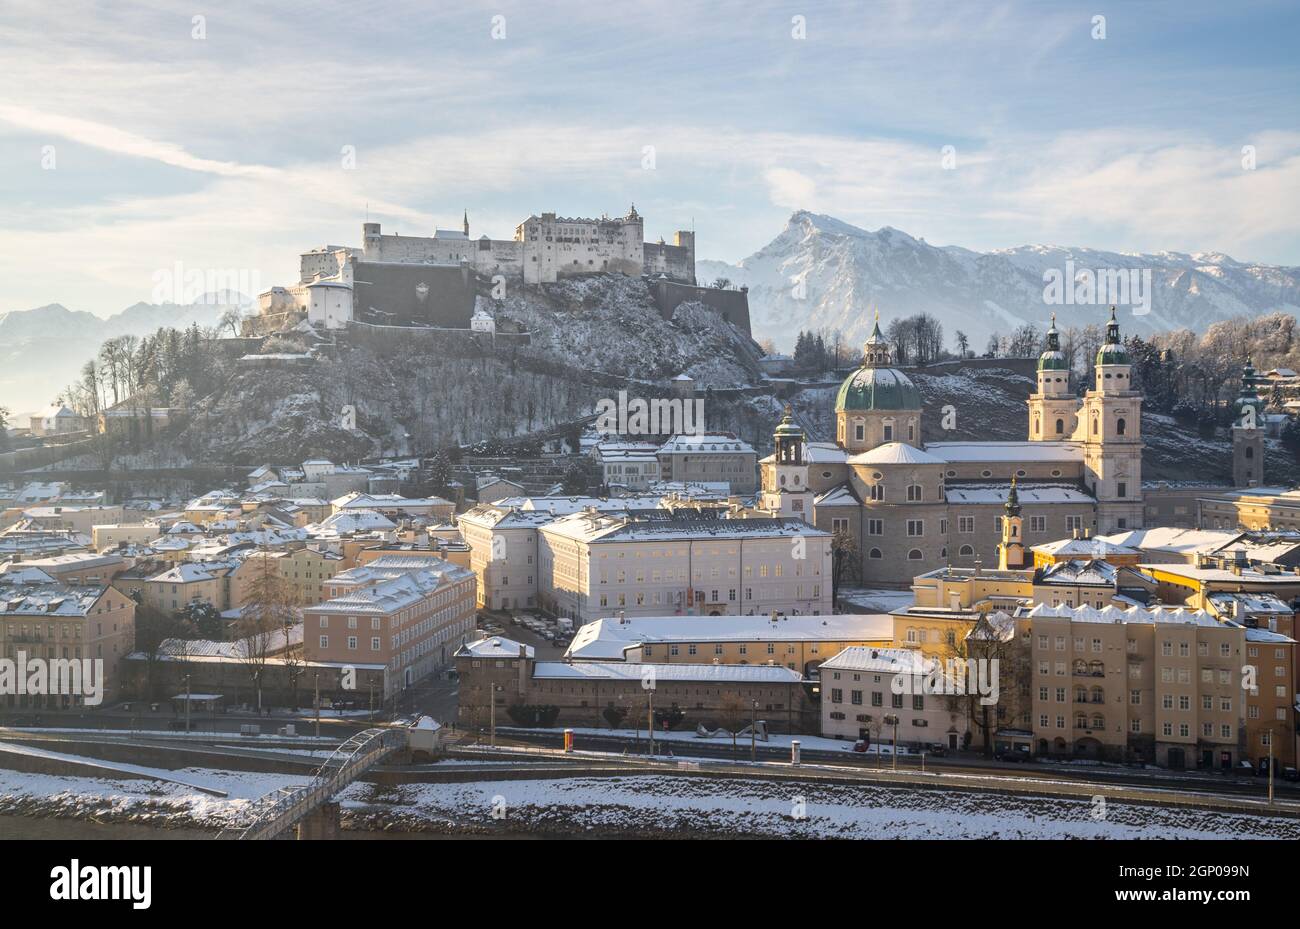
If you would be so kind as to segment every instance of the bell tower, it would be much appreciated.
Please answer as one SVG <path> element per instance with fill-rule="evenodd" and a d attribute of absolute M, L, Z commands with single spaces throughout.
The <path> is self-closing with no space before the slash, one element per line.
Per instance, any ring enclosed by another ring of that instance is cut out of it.
<path fill-rule="evenodd" d="M 805 434 L 799 425 L 793 422 L 791 407 L 787 404 L 782 419 L 774 431 L 775 450 L 770 468 L 764 468 L 763 491 L 763 509 L 782 515 L 792 515 L 812 522 L 812 493 L 808 483 L 808 471 Z"/>
<path fill-rule="evenodd" d="M 1236 487 L 1261 486 L 1264 482 L 1264 444 L 1263 401 L 1258 395 L 1256 388 L 1256 371 L 1249 358 L 1243 370 L 1240 394 L 1234 404 L 1234 419 L 1232 427 L 1233 461 L 1233 482 Z"/>
<path fill-rule="evenodd" d="M 1013 476 L 1002 520 L 1001 542 L 998 547 L 999 557 L 999 570 L 1019 570 L 1026 567 L 1022 520 L 1015 477 Z"/>
<path fill-rule="evenodd" d="M 1029 428 L 1028 437 L 1030 441 L 1067 441 L 1074 434 L 1078 418 L 1078 403 L 1071 386 L 1071 371 L 1067 358 L 1061 350 L 1055 315 L 1053 312 L 1045 346 L 1037 364 L 1037 391 L 1028 398 L 1029 416 Z"/>
<path fill-rule="evenodd" d="M 1114 307 L 1112 306 L 1104 343 L 1098 351 L 1094 368 L 1094 386 L 1084 398 L 1081 411 L 1080 433 L 1084 443 L 1084 483 L 1097 502 L 1097 535 L 1143 527 L 1143 512 L 1141 473 L 1143 443 L 1141 435 L 1141 393 L 1133 388 L 1131 361 L 1120 335 Z"/>

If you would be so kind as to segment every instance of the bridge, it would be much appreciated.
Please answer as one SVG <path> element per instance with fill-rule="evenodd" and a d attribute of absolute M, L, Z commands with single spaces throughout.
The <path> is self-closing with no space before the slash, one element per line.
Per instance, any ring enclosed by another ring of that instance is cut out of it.
<path fill-rule="evenodd" d="M 218 838 L 255 840 L 274 838 L 311 817 L 317 817 L 332 797 L 370 770 L 408 747 L 408 735 L 404 729 L 371 728 L 358 733 L 339 745 L 327 758 L 307 784 L 295 787 L 282 788 L 260 798 L 250 806 L 245 827 L 223 829 Z M 300 838 L 310 830 L 300 829 Z"/>

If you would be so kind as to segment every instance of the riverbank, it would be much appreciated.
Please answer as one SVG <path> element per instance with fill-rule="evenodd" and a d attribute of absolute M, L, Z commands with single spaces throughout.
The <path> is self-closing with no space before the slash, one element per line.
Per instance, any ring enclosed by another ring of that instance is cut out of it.
<path fill-rule="evenodd" d="M 391 784 L 356 783 L 339 795 L 343 828 L 351 833 L 384 836 L 504 837 L 508 836 L 696 838 L 1080 838 L 1111 839 L 1300 838 L 1300 820 L 1275 816 L 1163 807 L 1081 798 L 1039 797 L 874 785 L 657 774 L 631 774 L 618 776 Z M 247 804 L 268 791 L 304 782 L 302 777 L 184 768 L 186 781 L 227 791 L 228 797 L 216 797 L 176 784 L 151 784 L 140 781 L 0 772 L 0 819 L 53 819 L 157 831 L 157 837 L 200 838 L 241 823 Z"/>

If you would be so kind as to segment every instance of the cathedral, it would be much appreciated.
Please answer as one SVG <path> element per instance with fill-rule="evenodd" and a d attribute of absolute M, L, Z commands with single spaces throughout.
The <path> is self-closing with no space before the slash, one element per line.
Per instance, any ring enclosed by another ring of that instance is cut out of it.
<path fill-rule="evenodd" d="M 915 575 L 945 566 L 1018 568 L 1032 563 L 1031 546 L 1076 535 L 1109 533 L 1143 526 L 1141 393 L 1132 386 L 1130 361 L 1112 308 L 1104 342 L 1096 354 L 1091 388 L 1078 398 L 1053 320 L 1037 365 L 1037 389 L 1028 399 L 1027 441 L 950 441 L 922 443 L 922 397 L 912 381 L 894 365 L 894 351 L 876 324 L 864 347 L 862 365 L 840 385 L 835 406 L 836 442 L 809 442 L 788 411 L 775 431 L 775 453 L 762 461 L 761 506 L 778 514 L 799 516 L 823 530 L 849 534 L 857 543 L 862 585 L 906 587 Z M 960 415 L 961 399 L 951 400 Z"/>

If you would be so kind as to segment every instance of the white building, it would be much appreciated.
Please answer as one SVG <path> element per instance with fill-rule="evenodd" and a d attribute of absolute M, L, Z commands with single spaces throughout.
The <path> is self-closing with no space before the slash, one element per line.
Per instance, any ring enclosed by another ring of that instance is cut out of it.
<path fill-rule="evenodd" d="M 663 518 L 632 518 L 583 511 L 541 526 L 538 541 L 539 598 L 557 613 L 587 622 L 620 610 L 629 615 L 718 615 L 831 613 L 831 535 L 799 520 L 779 518 L 731 519 L 676 515 Z"/>
<path fill-rule="evenodd" d="M 866 738 L 872 745 L 893 742 L 914 749 L 937 743 L 956 750 L 969 726 L 964 712 L 946 695 L 914 693 L 921 689 L 913 683 L 929 673 L 926 657 L 919 650 L 855 646 L 847 648 L 820 665 L 822 736 L 856 740 Z"/>

